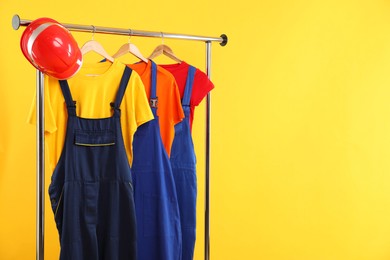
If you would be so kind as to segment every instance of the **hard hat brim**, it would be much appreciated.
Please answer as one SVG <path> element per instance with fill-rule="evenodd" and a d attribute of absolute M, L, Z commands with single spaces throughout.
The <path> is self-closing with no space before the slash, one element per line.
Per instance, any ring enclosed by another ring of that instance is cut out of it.
<path fill-rule="evenodd" d="M 64 71 L 60 73 L 51 72 L 47 72 L 47 74 L 51 76 L 60 80 L 63 80 L 68 79 L 74 76 L 80 69 L 82 65 L 82 56 L 81 52 L 78 52 L 78 55 L 77 62 L 76 62 L 65 71 Z"/>

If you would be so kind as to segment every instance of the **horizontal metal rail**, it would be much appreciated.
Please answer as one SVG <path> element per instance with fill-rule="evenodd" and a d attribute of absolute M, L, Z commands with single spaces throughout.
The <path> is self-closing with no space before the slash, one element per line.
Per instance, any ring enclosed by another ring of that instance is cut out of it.
<path fill-rule="evenodd" d="M 165 32 L 161 32 L 130 29 L 105 27 L 92 25 L 83 25 L 75 24 L 61 23 L 63 26 L 72 31 L 85 32 L 91 32 L 104 34 L 125 35 L 160 38 L 162 37 L 167 38 L 186 40 L 200 41 L 209 42 L 219 42 L 221 46 L 225 46 L 228 41 L 228 37 L 224 34 L 218 37 L 201 36 L 185 34 L 181 34 Z M 33 21 L 26 19 L 21 19 L 18 15 L 14 15 L 12 22 L 12 27 L 16 30 L 21 26 L 27 26 Z"/>

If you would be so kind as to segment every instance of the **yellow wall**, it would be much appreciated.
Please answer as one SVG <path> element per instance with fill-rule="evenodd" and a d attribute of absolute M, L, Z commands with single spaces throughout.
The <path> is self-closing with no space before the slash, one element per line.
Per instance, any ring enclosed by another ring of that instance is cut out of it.
<path fill-rule="evenodd" d="M 14 31 L 11 26 L 11 17 L 17 13 L 23 18 L 35 18 L 48 16 L 63 22 L 217 36 L 225 32 L 229 37 L 229 43 L 225 48 L 213 43 L 212 79 L 216 86 L 212 98 L 211 258 L 219 260 L 255 259 L 276 260 L 294 259 L 301 260 L 390 260 L 390 2 L 383 0 L 343 0 L 313 1 L 309 0 L 219 1 L 118 1 L 52 1 L 2 0 L 0 4 L 0 123 L 0 259 L 35 259 L 35 128 L 25 123 L 35 88 L 35 71 L 24 58 L 19 48 L 19 42 L 22 30 Z M 194 133 L 199 165 L 198 237 L 195 259 L 203 259 L 204 124 L 204 103 L 195 114 Z M 180 58 L 204 69 L 204 43 L 166 40 Z M 46 214 L 46 259 L 55 259 L 58 254 L 58 241 L 48 200 Z M 96 35 L 95 39 L 101 42 L 112 54 L 128 38 L 119 36 Z M 160 39 L 143 39 L 133 37 L 133 41 L 146 56 L 160 43 Z M 73 33 L 80 44 L 91 38 L 90 34 Z M 51 179 L 46 175 L 46 186 Z"/>

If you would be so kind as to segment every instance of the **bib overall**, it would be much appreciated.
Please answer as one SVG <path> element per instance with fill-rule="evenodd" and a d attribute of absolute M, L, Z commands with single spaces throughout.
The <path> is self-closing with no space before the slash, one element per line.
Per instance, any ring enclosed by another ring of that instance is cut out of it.
<path fill-rule="evenodd" d="M 182 237 L 183 248 L 182 253 L 182 260 L 192 260 L 193 258 L 196 234 L 196 203 L 197 189 L 196 166 L 196 160 L 190 126 L 190 103 L 193 83 L 196 68 L 189 66 L 186 84 L 182 101 L 182 106 L 185 116 L 182 122 L 175 125 L 175 135 L 172 147 L 170 160 L 176 187 L 180 213 Z"/>
<path fill-rule="evenodd" d="M 151 82 L 150 105 L 155 119 L 141 125 L 136 132 L 133 141 L 133 158 L 132 169 L 134 188 L 134 194 L 137 223 L 137 246 L 138 260 L 181 260 L 181 250 L 182 246 L 181 237 L 180 218 L 176 192 L 171 166 L 165 149 L 162 143 L 157 112 L 158 100 L 156 95 L 157 89 L 157 66 L 153 61 L 149 60 L 152 64 Z"/>
<path fill-rule="evenodd" d="M 123 74 L 115 100 L 111 105 L 114 111 L 111 117 L 100 119 L 89 119 L 78 117 L 76 113 L 76 103 L 72 98 L 67 80 L 61 80 L 60 84 L 66 103 L 68 114 L 67 131 L 63 150 L 58 163 L 52 176 L 49 193 L 57 227 L 59 233 L 61 249 L 60 260 L 136 260 L 136 236 L 135 213 L 131 173 L 123 141 L 120 120 L 120 105 L 132 72 L 127 66 Z M 110 109 L 109 103 L 106 109 Z"/>

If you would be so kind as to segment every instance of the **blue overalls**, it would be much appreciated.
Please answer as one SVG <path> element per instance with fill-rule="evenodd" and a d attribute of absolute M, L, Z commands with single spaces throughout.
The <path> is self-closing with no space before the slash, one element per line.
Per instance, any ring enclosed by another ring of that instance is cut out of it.
<path fill-rule="evenodd" d="M 101 119 L 89 119 L 81 118 L 76 115 L 76 102 L 73 101 L 67 81 L 61 79 L 60 84 L 66 103 L 68 114 L 67 131 L 63 150 L 58 163 L 54 171 L 49 189 L 49 193 L 57 227 L 59 232 L 61 249 L 60 260 L 113 260 L 136 259 L 136 234 L 135 211 L 130 167 L 125 150 L 120 122 L 120 105 L 126 89 L 132 70 L 126 67 L 115 100 L 111 105 L 114 111 L 113 116 Z M 106 109 L 110 109 L 109 103 Z"/>
<path fill-rule="evenodd" d="M 138 260 L 181 260 L 181 251 L 182 245 L 181 238 L 180 217 L 175 186 L 168 156 L 162 143 L 157 112 L 158 101 L 156 93 L 157 91 L 157 66 L 153 61 L 149 60 L 152 64 L 150 103 L 154 119 L 141 125 L 136 132 L 133 141 L 133 159 L 132 168 L 137 225 L 137 248 Z"/>
<path fill-rule="evenodd" d="M 182 260 L 192 260 L 193 258 L 196 234 L 196 203 L 197 189 L 196 166 L 196 159 L 190 126 L 190 103 L 193 83 L 196 68 L 189 66 L 186 84 L 182 101 L 182 105 L 185 116 L 182 122 L 175 125 L 175 135 L 171 150 L 171 155 L 170 160 L 173 172 L 176 187 L 180 213 L 183 246 L 182 255 Z"/>

